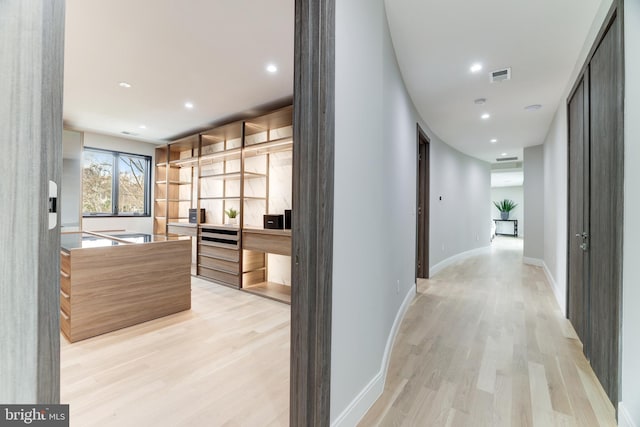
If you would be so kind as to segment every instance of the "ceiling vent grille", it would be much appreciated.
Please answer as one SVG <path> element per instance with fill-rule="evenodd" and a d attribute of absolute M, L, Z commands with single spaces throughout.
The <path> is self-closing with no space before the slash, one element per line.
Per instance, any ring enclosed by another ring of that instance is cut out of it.
<path fill-rule="evenodd" d="M 497 70 L 490 73 L 490 82 L 493 83 L 500 82 L 511 79 L 511 68 L 506 68 L 498 70 Z"/>
<path fill-rule="evenodd" d="M 499 162 L 514 161 L 518 159 L 518 157 L 502 157 L 500 158 L 496 158 L 496 161 Z"/>

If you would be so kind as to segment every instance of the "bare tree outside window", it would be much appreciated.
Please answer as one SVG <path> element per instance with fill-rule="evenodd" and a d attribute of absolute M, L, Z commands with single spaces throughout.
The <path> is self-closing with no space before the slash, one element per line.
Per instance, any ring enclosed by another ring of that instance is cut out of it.
<path fill-rule="evenodd" d="M 145 208 L 145 173 L 147 164 L 146 159 L 121 155 L 119 167 L 119 194 L 118 213 L 137 214 L 144 214 Z"/>
<path fill-rule="evenodd" d="M 141 156 L 109 151 L 85 148 L 84 153 L 83 182 L 83 215 L 150 215 L 148 185 L 150 178 L 150 158 L 146 156 Z"/>

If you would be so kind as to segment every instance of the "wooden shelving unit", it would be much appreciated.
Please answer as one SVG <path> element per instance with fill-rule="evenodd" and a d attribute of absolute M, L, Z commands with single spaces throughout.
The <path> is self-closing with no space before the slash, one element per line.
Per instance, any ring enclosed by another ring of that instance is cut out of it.
<path fill-rule="evenodd" d="M 242 287 L 246 291 L 289 303 L 291 299 L 291 276 L 290 267 L 291 239 L 289 230 L 263 230 L 263 216 L 267 214 L 284 215 L 285 209 L 291 209 L 292 195 L 293 132 L 292 125 L 292 107 L 287 107 L 245 122 L 243 160 L 244 181 L 242 227 L 243 233 L 243 274 Z"/>
<path fill-rule="evenodd" d="M 291 209 L 292 185 L 292 106 L 250 120 L 233 122 L 172 143 L 156 150 L 156 191 L 154 227 L 156 233 L 174 233 L 192 236 L 194 244 L 194 274 L 222 284 L 285 302 L 290 302 L 290 230 L 265 230 L 261 239 L 277 241 L 278 245 L 288 247 L 288 251 L 243 246 L 244 232 L 254 230 L 262 229 L 264 214 L 284 214 L 284 209 Z M 188 224 L 188 208 L 205 209 L 205 220 L 196 224 Z M 232 208 L 239 212 L 239 218 L 233 223 L 224 212 Z"/>

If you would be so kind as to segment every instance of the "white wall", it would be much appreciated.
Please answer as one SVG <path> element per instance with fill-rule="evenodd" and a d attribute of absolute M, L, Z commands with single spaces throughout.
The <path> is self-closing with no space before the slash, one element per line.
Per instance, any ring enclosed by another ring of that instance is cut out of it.
<path fill-rule="evenodd" d="M 416 205 L 417 114 L 402 82 L 391 43 L 382 0 L 337 0 L 336 8 L 335 196 L 331 379 L 331 418 L 334 425 L 354 426 L 382 391 L 386 372 L 386 362 L 394 329 L 399 323 L 404 301 L 409 301 L 415 290 Z M 431 265 L 453 254 L 489 244 L 489 212 L 485 205 L 489 195 L 489 165 L 461 154 L 442 143 L 424 126 L 431 139 L 431 252 Z M 443 202 L 436 202 L 438 195 L 443 195 Z"/>
<path fill-rule="evenodd" d="M 491 190 L 490 207 L 492 220 L 501 218 L 500 212 L 495 206 L 493 202 L 500 202 L 505 199 L 513 200 L 517 205 L 515 209 L 510 212 L 509 219 L 518 220 L 518 237 L 524 237 L 524 211 L 525 207 L 523 186 L 506 186 L 504 187 L 492 187 Z M 497 222 L 496 225 L 496 232 L 503 234 L 511 234 L 513 231 L 513 224 Z"/>
<path fill-rule="evenodd" d="M 538 262 L 543 259 L 544 251 L 544 206 L 545 202 L 544 193 L 544 188 L 543 145 L 528 147 L 524 149 L 524 162 L 523 166 L 524 182 L 523 187 L 525 204 L 524 209 L 524 217 L 527 223 L 523 227 L 525 237 L 524 241 L 523 256 L 526 262 Z"/>
<path fill-rule="evenodd" d="M 637 187 L 640 182 L 640 143 L 640 51 L 640 0 L 626 0 L 624 13 L 625 17 L 625 91 L 625 154 L 624 231 L 623 298 L 622 355 L 622 398 L 621 417 L 627 415 L 636 426 L 640 426 L 640 311 L 637 306 L 640 301 L 640 248 L 638 244 L 640 240 L 640 192 Z"/>
<path fill-rule="evenodd" d="M 79 132 L 64 130 L 62 139 L 63 147 L 63 162 L 62 179 L 60 184 L 61 192 L 59 207 L 61 214 L 61 226 L 78 228 L 81 226 L 82 170 L 83 135 Z"/>
<path fill-rule="evenodd" d="M 106 135 L 88 132 L 84 132 L 84 147 L 98 148 L 135 154 L 147 155 L 153 157 L 156 145 L 138 141 Z M 129 217 L 94 218 L 86 217 L 83 218 L 83 229 L 91 231 L 100 230 L 123 230 L 141 232 L 153 234 L 153 211 L 152 216 L 139 218 Z M 155 179 L 154 161 L 152 157 L 152 183 Z M 151 188 L 152 193 L 151 197 L 153 201 L 153 184 Z"/>

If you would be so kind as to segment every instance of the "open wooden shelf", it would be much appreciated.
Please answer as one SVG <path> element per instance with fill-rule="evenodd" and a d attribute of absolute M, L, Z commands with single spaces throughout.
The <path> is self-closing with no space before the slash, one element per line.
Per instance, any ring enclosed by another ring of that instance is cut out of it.
<path fill-rule="evenodd" d="M 291 287 L 289 286 L 271 282 L 262 282 L 260 283 L 242 288 L 244 291 L 271 299 L 291 305 Z"/>

